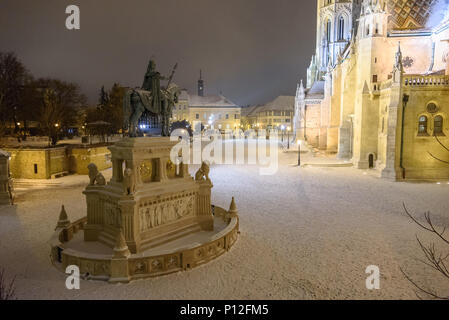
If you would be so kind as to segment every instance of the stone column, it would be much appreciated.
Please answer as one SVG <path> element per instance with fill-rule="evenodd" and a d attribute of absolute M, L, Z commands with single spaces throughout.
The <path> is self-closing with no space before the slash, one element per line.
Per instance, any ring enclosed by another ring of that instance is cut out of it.
<path fill-rule="evenodd" d="M 134 200 L 120 200 L 119 203 L 121 214 L 122 223 L 121 227 L 123 231 L 123 235 L 127 245 L 132 254 L 139 252 L 141 243 L 140 238 L 140 232 L 139 211 L 137 207 L 137 202 Z"/>
<path fill-rule="evenodd" d="M 198 195 L 197 206 L 198 214 L 203 222 L 201 223 L 204 230 L 213 230 L 213 219 L 211 203 L 211 190 L 213 186 L 211 180 L 205 180 L 203 181 L 198 181 L 200 187 Z"/>

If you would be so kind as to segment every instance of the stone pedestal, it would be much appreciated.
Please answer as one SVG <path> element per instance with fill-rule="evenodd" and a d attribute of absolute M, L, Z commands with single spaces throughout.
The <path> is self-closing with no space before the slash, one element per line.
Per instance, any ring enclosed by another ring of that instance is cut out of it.
<path fill-rule="evenodd" d="M 13 203 L 13 199 L 12 180 L 10 177 L 9 164 L 9 160 L 10 156 L 8 152 L 0 150 L 0 205 L 10 205 Z"/>
<path fill-rule="evenodd" d="M 170 159 L 170 153 L 173 147 L 178 142 L 171 142 L 169 138 L 127 138 L 108 148 L 111 152 L 113 168 L 113 177 L 106 185 L 91 184 L 82 192 L 86 195 L 87 207 L 87 223 L 84 229 L 84 241 L 99 241 L 114 249 L 119 232 L 123 232 L 123 236 L 130 252 L 134 254 L 173 240 L 182 236 L 202 230 L 213 230 L 213 218 L 210 199 L 212 184 L 208 179 L 194 180 L 190 175 L 186 164 L 175 165 Z"/>

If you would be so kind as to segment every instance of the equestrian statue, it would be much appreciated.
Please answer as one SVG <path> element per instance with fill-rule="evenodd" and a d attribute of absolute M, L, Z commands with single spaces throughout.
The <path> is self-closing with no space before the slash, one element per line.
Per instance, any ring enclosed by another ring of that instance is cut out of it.
<path fill-rule="evenodd" d="M 170 136 L 170 119 L 174 105 L 178 102 L 178 99 L 181 92 L 180 88 L 172 82 L 177 66 L 176 64 L 169 78 L 163 77 L 160 73 L 156 71 L 156 65 L 154 60 L 150 60 L 144 79 L 143 84 L 141 88 L 130 89 L 125 93 L 123 109 L 124 113 L 124 126 L 128 131 L 130 137 L 135 137 L 139 135 L 138 126 L 138 121 L 144 112 L 148 111 L 152 114 L 161 118 L 161 136 Z M 160 80 L 168 80 L 167 86 L 161 87 Z"/>

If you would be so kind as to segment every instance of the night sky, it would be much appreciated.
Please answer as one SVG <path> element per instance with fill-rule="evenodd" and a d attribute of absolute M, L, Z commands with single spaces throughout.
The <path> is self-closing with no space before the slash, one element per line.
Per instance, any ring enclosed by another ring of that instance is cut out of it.
<path fill-rule="evenodd" d="M 242 105 L 264 103 L 282 94 L 294 95 L 297 82 L 306 75 L 306 69 L 315 48 L 316 1 L 312 0 L 87 0 L 70 1 L 60 0 L 1 0 L 0 5 L 0 51 L 14 51 L 35 77 L 54 77 L 79 84 L 91 103 L 96 103 L 99 90 L 103 84 L 108 88 L 115 82 L 132 87 L 141 85 L 150 58 L 154 57 L 160 72 L 168 76 L 174 64 L 179 63 L 174 82 L 196 94 L 196 84 L 201 67 L 205 81 L 206 94 L 216 94 L 221 92 L 236 103 Z M 71 32 L 65 28 L 66 13 L 65 8 L 71 4 L 79 5 L 81 13 L 81 30 Z"/>

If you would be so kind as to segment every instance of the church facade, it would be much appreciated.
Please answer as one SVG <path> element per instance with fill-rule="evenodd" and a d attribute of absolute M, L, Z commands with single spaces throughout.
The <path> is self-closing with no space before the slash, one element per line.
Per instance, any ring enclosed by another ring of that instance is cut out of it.
<path fill-rule="evenodd" d="M 449 147 L 449 16 L 445 1 L 435 0 L 345 0 L 317 0 L 317 42 L 316 51 L 307 72 L 307 82 L 298 85 L 295 103 L 294 129 L 297 139 L 304 140 L 311 146 L 332 153 L 343 159 L 351 159 L 355 167 L 362 169 L 374 168 L 381 177 L 395 180 L 410 179 L 434 179 L 449 178 L 449 153 L 444 146 Z"/>

